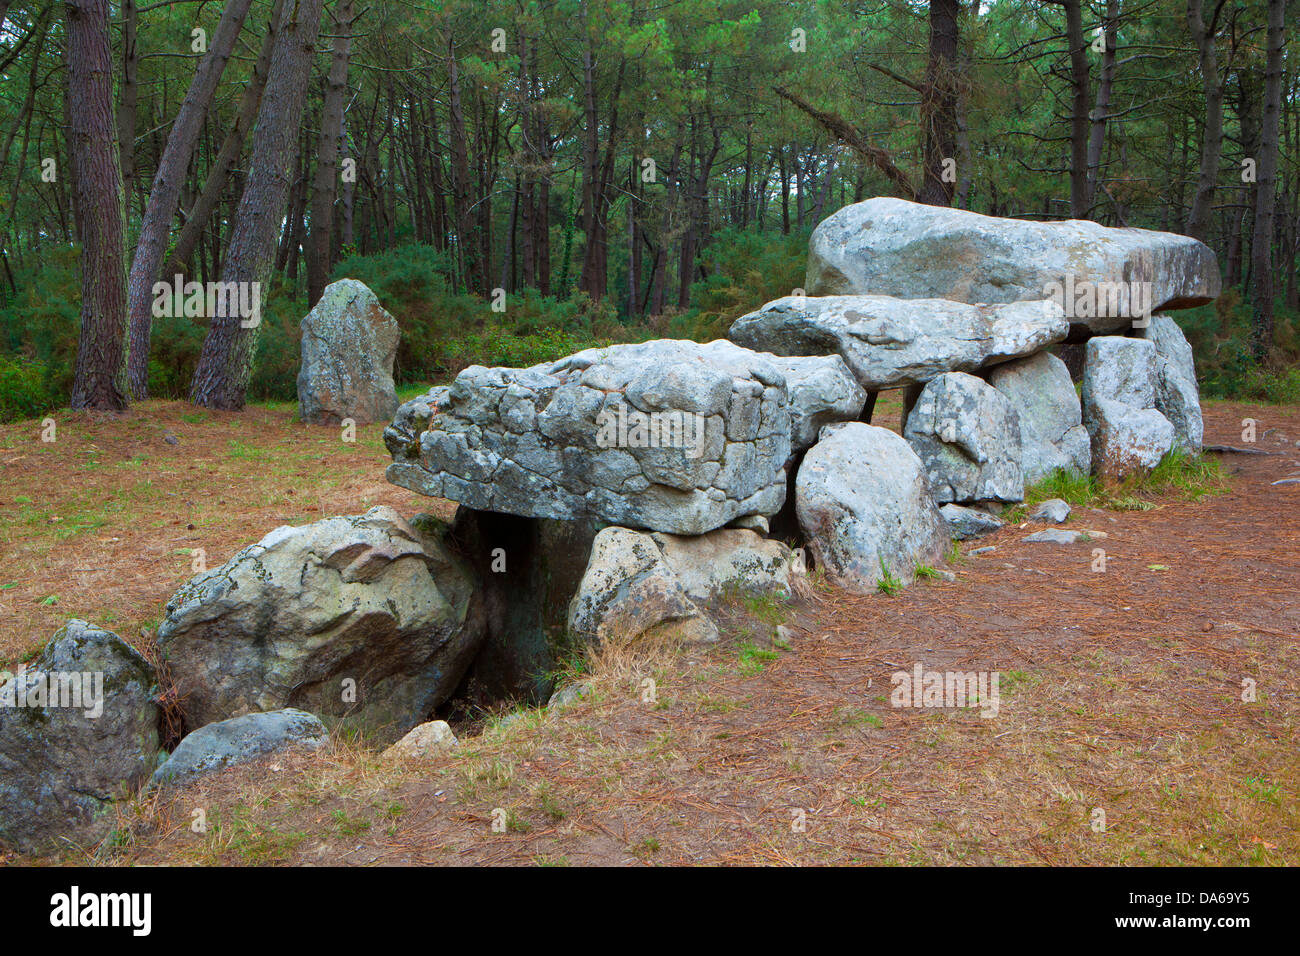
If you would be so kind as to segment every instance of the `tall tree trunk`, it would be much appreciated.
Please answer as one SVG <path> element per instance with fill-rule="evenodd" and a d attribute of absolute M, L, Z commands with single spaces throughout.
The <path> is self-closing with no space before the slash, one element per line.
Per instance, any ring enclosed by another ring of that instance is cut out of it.
<path fill-rule="evenodd" d="M 1222 145 L 1224 84 L 1219 75 L 1215 37 L 1216 22 L 1224 0 L 1219 0 L 1210 24 L 1204 22 L 1202 0 L 1187 0 L 1187 19 L 1190 32 L 1197 46 L 1199 63 L 1205 102 L 1205 118 L 1196 188 L 1185 226 L 1186 234 L 1203 241 L 1208 234 L 1211 209 L 1215 190 Z"/>
<path fill-rule="evenodd" d="M 923 127 L 923 181 L 916 197 L 917 202 L 943 206 L 951 205 L 956 182 L 944 181 L 944 161 L 956 157 L 958 81 L 958 19 L 961 7 L 961 0 L 929 0 L 929 51 L 921 112 Z"/>
<path fill-rule="evenodd" d="M 789 172 L 786 162 L 786 148 L 784 145 L 777 147 L 779 167 L 782 217 L 782 235 L 790 235 L 790 213 L 789 209 L 790 187 Z"/>
<path fill-rule="evenodd" d="M 449 132 L 451 143 L 453 204 L 458 256 L 461 262 L 461 270 L 468 292 L 479 293 L 486 291 L 477 254 L 477 243 L 473 234 L 473 214 L 470 201 L 470 174 L 467 141 L 458 68 L 454 50 L 449 41 L 448 62 L 450 91 L 449 106 Z"/>
<path fill-rule="evenodd" d="M 275 0 L 268 25 L 250 79 L 241 96 L 235 120 L 210 167 L 203 189 L 186 216 L 172 253 L 168 257 L 161 271 L 162 275 L 171 275 L 184 270 L 210 217 L 222 198 L 233 167 L 238 160 L 248 133 L 258 115 L 285 0 Z"/>
<path fill-rule="evenodd" d="M 117 410 L 126 408 L 127 306 L 124 236 L 125 220 L 123 187 L 112 102 L 113 71 L 109 24 L 110 0 L 66 0 L 66 31 L 68 74 L 69 151 L 76 182 L 76 205 L 81 217 L 81 325 L 70 407 Z"/>
<path fill-rule="evenodd" d="M 131 204 L 135 172 L 135 152 L 134 145 L 137 123 L 138 85 L 138 66 L 139 62 L 137 44 L 138 11 L 134 0 L 121 0 L 122 24 L 122 79 L 120 93 L 121 104 L 118 115 L 118 134 L 120 154 L 120 164 L 123 178 L 125 202 L 128 208 Z"/>
<path fill-rule="evenodd" d="M 1064 0 L 1067 42 L 1069 48 L 1072 101 L 1070 136 L 1071 150 L 1070 168 L 1071 204 L 1071 217 L 1077 219 L 1087 218 L 1089 210 L 1087 178 L 1088 171 L 1087 152 L 1090 131 L 1088 113 L 1089 91 L 1089 66 L 1087 45 L 1083 36 L 1081 0 Z"/>
<path fill-rule="evenodd" d="M 322 295 L 331 265 L 334 206 L 339 176 L 338 167 L 339 145 L 342 134 L 344 109 L 348 85 L 348 71 L 353 21 L 353 0 L 338 0 L 332 15 L 336 31 L 331 64 L 327 77 L 322 111 L 316 171 L 312 187 L 311 228 L 307 258 L 308 286 L 308 307 L 314 306 Z"/>
<path fill-rule="evenodd" d="M 229 59 L 251 4 L 251 0 L 230 0 L 225 6 L 207 54 L 200 63 L 175 119 L 156 173 L 143 219 L 128 282 L 130 341 L 129 381 L 132 394 L 137 400 L 147 397 L 148 360 L 151 332 L 153 285 L 158 279 L 166 252 L 169 229 L 177 207 L 177 201 L 200 135 L 210 102 Z M 123 143 L 123 156 L 128 151 Z"/>
<path fill-rule="evenodd" d="M 270 278 L 279 232 L 293 178 L 298 136 L 322 13 L 322 0 L 298 0 L 284 11 L 254 135 L 249 173 L 235 218 L 222 278 L 225 283 L 265 283 Z M 243 409 L 251 373 L 258 327 L 243 328 L 240 315 L 213 316 L 191 387 L 191 401 L 200 406 L 233 410 Z"/>
<path fill-rule="evenodd" d="M 1273 344 L 1274 308 L 1274 288 L 1272 254 L 1280 120 L 1286 0 L 1269 0 L 1264 92 L 1261 116 L 1260 143 L 1255 190 L 1255 218 L 1252 244 L 1252 351 L 1256 361 L 1263 362 Z"/>
<path fill-rule="evenodd" d="M 1105 143 L 1106 127 L 1109 114 L 1110 102 L 1116 66 L 1116 50 L 1118 38 L 1119 0 L 1107 0 L 1105 21 L 1102 30 L 1104 46 L 1094 109 L 1090 115 L 1090 130 L 1087 155 L 1087 188 L 1086 201 L 1089 208 L 1093 206 L 1101 177 L 1101 166 Z"/>

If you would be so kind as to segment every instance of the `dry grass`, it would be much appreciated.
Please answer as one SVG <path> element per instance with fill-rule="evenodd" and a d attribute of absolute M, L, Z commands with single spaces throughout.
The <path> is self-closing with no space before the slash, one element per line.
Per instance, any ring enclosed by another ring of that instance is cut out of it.
<path fill-rule="evenodd" d="M 55 412 L 56 442 L 43 443 L 37 421 L 0 425 L 0 666 L 37 651 L 69 617 L 96 621 L 145 649 L 169 596 L 190 576 L 198 548 L 211 568 L 281 524 L 304 524 L 330 514 L 355 513 L 386 503 L 407 515 L 439 504 L 386 483 L 382 472 L 388 460 L 380 424 L 357 428 L 355 443 L 343 442 L 341 429 L 300 425 L 292 405 L 256 406 L 237 414 L 199 410 L 185 403 L 149 401 L 121 415 Z"/>

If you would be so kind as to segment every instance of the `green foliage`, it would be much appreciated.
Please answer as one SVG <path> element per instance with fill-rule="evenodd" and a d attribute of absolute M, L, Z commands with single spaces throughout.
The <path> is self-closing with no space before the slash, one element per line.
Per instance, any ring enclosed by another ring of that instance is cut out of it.
<path fill-rule="evenodd" d="M 1281 404 L 1300 403 L 1300 320 L 1300 313 L 1287 310 L 1281 300 L 1275 303 L 1274 347 L 1269 361 L 1263 368 L 1254 360 L 1251 349 L 1251 308 L 1235 287 L 1228 287 L 1212 305 L 1178 312 L 1173 316 L 1180 324 L 1193 348 L 1202 397 Z"/>
<path fill-rule="evenodd" d="M 36 417 L 58 406 L 59 401 L 49 384 L 45 367 L 21 358 L 11 359 L 0 355 L 0 422 L 5 422 Z"/>
<path fill-rule="evenodd" d="M 803 286 L 810 229 L 794 230 L 789 235 L 751 230 L 729 229 L 716 234 L 702 256 L 707 277 L 691 285 L 693 308 L 669 320 L 668 335 L 704 342 L 724 337 L 735 319 L 774 299 L 790 295 L 793 290 Z"/>
<path fill-rule="evenodd" d="M 903 582 L 888 569 L 882 557 L 879 560 L 881 572 L 881 576 L 877 583 L 877 591 L 888 596 L 892 596 L 902 590 L 904 586 Z"/>

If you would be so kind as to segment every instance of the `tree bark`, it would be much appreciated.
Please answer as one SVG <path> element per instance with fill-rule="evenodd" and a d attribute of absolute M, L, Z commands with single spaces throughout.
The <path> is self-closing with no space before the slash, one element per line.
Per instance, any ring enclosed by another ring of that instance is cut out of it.
<path fill-rule="evenodd" d="M 328 73 L 321 115 L 320 138 L 315 175 L 312 187 L 311 226 L 307 255 L 308 289 L 308 307 L 315 306 L 323 293 L 331 264 L 334 206 L 339 178 L 338 161 L 347 89 L 352 26 L 354 21 L 352 0 L 339 0 L 332 15 L 337 34 L 334 39 L 331 65 Z"/>
<path fill-rule="evenodd" d="M 69 153 L 75 176 L 76 204 L 81 216 L 81 326 L 71 399 L 71 408 L 119 410 L 126 407 L 127 305 L 124 236 L 125 220 L 123 186 L 112 102 L 113 69 L 109 26 L 110 0 L 66 0 L 66 31 L 68 74 Z"/>
<path fill-rule="evenodd" d="M 148 361 L 152 320 L 152 286 L 158 280 L 167 245 L 170 224 L 176 211 L 178 198 L 213 95 L 229 59 L 251 4 L 251 0 L 230 0 L 223 8 L 221 18 L 208 51 L 200 63 L 175 119 L 156 173 L 143 219 L 128 282 L 130 337 L 129 383 L 133 397 L 138 400 L 147 397 Z M 123 157 L 128 155 L 127 145 L 123 142 Z"/>
<path fill-rule="evenodd" d="M 285 0 L 275 0 L 270 19 L 251 77 L 241 97 L 235 121 L 225 138 L 210 168 L 202 190 L 187 215 L 172 252 L 166 259 L 161 275 L 171 275 L 183 271 L 190 259 L 207 222 L 223 196 L 232 169 L 239 158 L 244 143 L 258 113 L 265 85 Z"/>
<path fill-rule="evenodd" d="M 1215 37 L 1216 20 L 1225 0 L 1219 0 L 1209 26 L 1204 21 L 1202 0 L 1187 0 L 1187 19 L 1190 32 L 1197 46 L 1199 64 L 1205 101 L 1205 118 L 1196 188 L 1184 230 L 1191 236 L 1203 241 L 1207 236 L 1222 147 L 1224 84 L 1219 75 Z"/>
<path fill-rule="evenodd" d="M 1089 210 L 1088 193 L 1088 170 L 1087 153 L 1090 130 L 1088 112 L 1089 90 L 1089 65 L 1082 24 L 1081 0 L 1063 0 L 1066 19 L 1066 31 L 1071 67 L 1070 73 L 1072 90 L 1070 183 L 1071 189 L 1071 216 L 1076 219 L 1087 218 Z"/>
<path fill-rule="evenodd" d="M 960 0 L 929 0 L 930 29 L 928 61 L 922 103 L 923 141 L 923 180 L 915 201 L 932 205 L 947 206 L 951 204 L 956 183 L 944 180 L 944 160 L 956 158 L 958 80 L 958 18 L 961 6 Z"/>
<path fill-rule="evenodd" d="M 316 40 L 321 25 L 322 0 L 298 0 L 284 11 L 254 135 L 249 174 L 234 221 L 222 282 L 265 284 L 271 274 L 277 241 L 294 172 L 299 127 L 301 122 Z M 240 315 L 213 316 L 191 387 L 191 399 L 196 405 L 238 411 L 244 407 L 258 328 L 243 328 Z"/>
<path fill-rule="evenodd" d="M 1264 362 L 1273 344 L 1274 322 L 1274 291 L 1272 251 L 1279 138 L 1286 0 L 1269 0 L 1264 92 L 1261 116 L 1260 141 L 1255 190 L 1255 218 L 1252 242 L 1252 352 L 1257 362 Z"/>
<path fill-rule="evenodd" d="M 1107 0 L 1105 21 L 1102 35 L 1105 47 L 1102 56 L 1095 106 L 1089 117 L 1090 127 L 1087 156 L 1087 184 L 1086 203 L 1090 210 L 1094 204 L 1101 177 L 1101 167 L 1110 102 L 1116 66 L 1116 51 L 1118 36 L 1119 0 Z"/>

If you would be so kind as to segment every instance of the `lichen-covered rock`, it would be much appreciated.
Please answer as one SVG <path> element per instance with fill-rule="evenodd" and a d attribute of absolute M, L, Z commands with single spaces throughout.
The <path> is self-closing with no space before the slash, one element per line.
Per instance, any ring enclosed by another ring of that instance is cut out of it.
<path fill-rule="evenodd" d="M 317 750 L 329 739 L 326 728 L 315 715 L 300 710 L 288 708 L 269 712 L 252 713 L 208 724 L 186 735 L 169 757 L 154 773 L 151 783 L 155 786 L 166 784 L 184 786 L 205 775 L 295 747 Z"/>
<path fill-rule="evenodd" d="M 572 634 L 587 642 L 625 644 L 644 638 L 668 638 L 691 642 L 716 640 L 718 635 L 715 625 L 690 598 L 651 535 L 620 527 L 608 527 L 596 535 L 588 568 L 570 605 L 569 626 Z"/>
<path fill-rule="evenodd" d="M 344 418 L 362 424 L 391 419 L 398 405 L 393 377 L 393 367 L 400 335 L 399 323 L 380 305 L 373 291 L 356 279 L 343 279 L 327 286 L 320 299 L 301 323 L 301 365 L 297 382 L 301 421 L 313 424 L 339 424 Z"/>
<path fill-rule="evenodd" d="M 1083 422 L 1091 437 L 1093 470 L 1098 474 L 1111 480 L 1121 480 L 1153 468 L 1173 446 L 1176 432 L 1168 419 L 1155 408 L 1157 384 L 1157 355 L 1154 343 L 1147 339 L 1100 335 L 1087 341 L 1082 389 Z"/>
<path fill-rule="evenodd" d="M 390 507 L 380 506 L 361 516 L 332 517 L 301 527 L 280 527 L 233 557 L 228 563 L 191 579 L 169 602 L 157 636 L 184 711 L 193 727 L 253 712 L 296 707 L 368 732 L 378 739 L 394 739 L 428 716 L 453 691 L 484 637 L 482 600 L 470 569 L 441 542 L 422 535 Z"/>
<path fill-rule="evenodd" d="M 94 844 L 106 837 L 117 821 L 112 802 L 147 780 L 162 756 L 154 670 L 140 654 L 113 633 L 79 620 L 72 620 L 55 635 L 36 660 L 17 675 L 0 674 L 0 839 L 23 851 L 36 853 Z"/>
<path fill-rule="evenodd" d="M 941 505 L 939 510 L 947 524 L 954 540 L 967 540 L 994 532 L 1002 528 L 1004 523 L 1000 518 L 981 510 L 951 503 Z"/>
<path fill-rule="evenodd" d="M 806 454 L 796 477 L 796 511 L 809 551 L 831 581 L 856 593 L 872 593 L 886 572 L 904 582 L 911 582 L 918 565 L 934 565 L 944 556 L 950 542 L 948 528 L 932 498 L 922 463 L 906 441 L 891 431 L 859 422 L 824 427 L 819 441 Z"/>
<path fill-rule="evenodd" d="M 1023 453 L 1022 468 L 1025 485 L 1030 485 L 1058 470 L 1088 474 L 1091 463 L 1090 437 L 1082 424 L 1080 400 L 1064 361 L 1045 351 L 1033 356 L 999 365 L 989 372 L 989 383 L 1008 399 L 1016 410 L 1019 418 Z"/>
<path fill-rule="evenodd" d="M 823 297 L 791 296 L 777 299 L 736 320 L 728 334 L 731 340 L 747 348 L 794 356 L 839 354 L 863 388 L 872 391 L 924 383 L 948 371 L 969 371 L 1033 353 L 1066 337 L 1069 326 L 1060 307 L 1050 302 L 1019 302 L 1003 305 L 973 305 L 941 299 L 908 299 L 877 295 L 836 295 Z"/>
<path fill-rule="evenodd" d="M 1199 454 L 1203 444 L 1203 418 L 1199 400 L 1199 392 L 1192 349 L 1178 324 L 1168 316 L 1158 315 L 1152 317 L 1149 325 L 1142 329 L 1140 334 L 1154 343 L 1157 357 L 1157 373 L 1155 407 L 1169 420 L 1175 431 L 1175 445 L 1192 454 Z"/>
<path fill-rule="evenodd" d="M 858 420 L 862 413 L 867 395 L 839 355 L 811 356 L 785 356 L 760 351 L 760 357 L 778 369 L 786 378 L 791 424 L 791 440 L 792 452 L 805 450 L 816 442 L 820 429 L 828 424 Z"/>
<path fill-rule="evenodd" d="M 1149 310 L 1187 308 L 1211 302 L 1221 291 L 1216 255 L 1204 244 L 1186 236 L 1141 229 L 1105 227 L 1090 221 L 1038 222 L 987 216 L 964 210 L 880 197 L 844 207 L 819 224 L 811 236 L 805 288 L 813 296 L 868 294 L 913 299 L 944 298 L 967 303 L 999 303 L 1039 300 L 1058 293 L 1070 322 L 1086 335 L 1128 328 L 1133 310 L 1132 282 L 1149 283 Z M 1117 300 L 1127 300 L 1129 308 L 1112 308 Z"/>
<path fill-rule="evenodd" d="M 790 454 L 791 428 L 785 376 L 769 362 L 729 344 L 662 340 L 583 351 L 567 358 L 526 369 L 470 367 L 459 374 L 442 400 L 425 396 L 400 408 L 384 439 L 395 460 L 386 473 L 391 482 L 423 494 L 455 500 L 472 508 L 538 518 L 587 519 L 681 534 L 702 534 L 744 515 L 777 513 L 785 496 L 784 465 Z"/>
<path fill-rule="evenodd" d="M 689 598 L 700 601 L 709 600 L 732 588 L 751 594 L 773 594 L 789 598 L 795 587 L 793 578 L 804 573 L 801 558 L 780 541 L 766 539 L 754 531 L 736 528 L 724 528 L 699 536 L 681 536 L 654 532 L 652 536 Z"/>
<path fill-rule="evenodd" d="M 382 757 L 387 760 L 422 759 L 446 753 L 454 749 L 459 743 L 450 726 L 444 720 L 435 720 L 423 723 L 409 731 L 406 735 L 383 752 Z"/>
<path fill-rule="evenodd" d="M 1023 500 L 1022 443 L 1018 413 L 1007 398 L 983 380 L 962 372 L 943 374 L 925 386 L 907 419 L 904 436 L 923 462 L 936 503 L 992 501 L 1009 503 Z"/>

